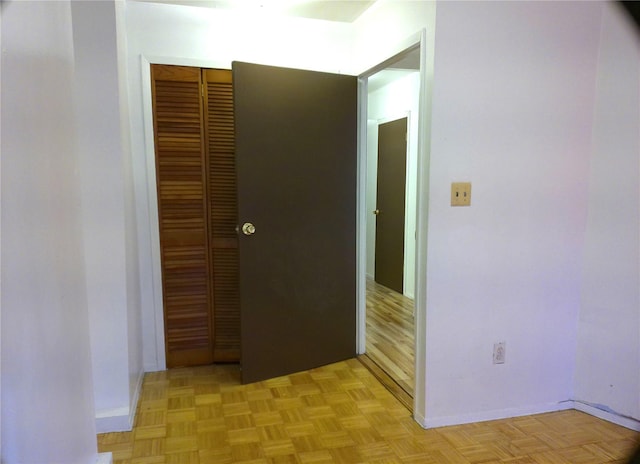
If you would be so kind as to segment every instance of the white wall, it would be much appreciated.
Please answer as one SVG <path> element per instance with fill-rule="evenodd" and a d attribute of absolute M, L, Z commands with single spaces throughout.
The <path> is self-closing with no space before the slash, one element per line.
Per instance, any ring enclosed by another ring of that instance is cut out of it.
<path fill-rule="evenodd" d="M 588 217 L 582 271 L 583 277 L 582 300 L 578 329 L 578 351 L 575 384 L 575 399 L 589 406 L 640 420 L 640 269 L 640 239 L 639 235 L 640 215 L 640 87 L 640 41 L 637 30 L 614 4 L 604 8 L 598 62 L 591 170 L 589 178 Z"/>
<path fill-rule="evenodd" d="M 426 29 L 427 119 L 431 144 L 421 156 L 431 160 L 428 195 L 421 191 L 419 201 L 428 200 L 428 238 L 425 281 L 419 281 L 417 302 L 426 297 L 426 319 L 418 321 L 418 335 L 426 330 L 426 389 L 416 395 L 426 397 L 426 405 L 416 416 L 429 426 L 561 408 L 573 395 L 573 377 L 576 355 L 577 318 L 580 305 L 582 254 L 587 208 L 587 185 L 601 8 L 600 3 L 514 2 L 441 2 L 436 6 L 414 2 L 381 2 L 356 22 L 356 56 L 365 70 L 386 58 L 385 51 L 422 27 Z M 449 207 L 450 182 L 465 180 L 473 182 L 472 206 L 466 209 Z M 492 366 L 493 342 L 507 341 L 507 364 Z"/>
<path fill-rule="evenodd" d="M 353 32 L 348 24 L 313 20 L 286 18 L 265 20 L 265 17 L 241 15 L 235 12 L 193 7 L 132 2 L 127 2 L 126 7 L 130 91 L 131 129 L 138 237 L 140 257 L 141 292 L 143 312 L 144 362 L 145 370 L 163 369 L 165 364 L 163 342 L 162 309 L 155 178 L 153 138 L 150 128 L 150 93 L 148 68 L 141 70 L 141 56 L 152 62 L 228 68 L 234 60 L 322 71 L 338 72 L 348 68 Z"/>
<path fill-rule="evenodd" d="M 581 262 L 587 206 L 587 187 L 601 4 L 577 2 L 445 2 L 438 5 L 436 29 L 435 72 L 431 150 L 431 196 L 429 223 L 429 263 L 427 327 L 427 421 L 432 424 L 553 409 L 572 396 L 576 340 L 576 321 L 580 304 Z M 471 208 L 449 207 L 451 181 L 473 182 Z M 507 352 L 505 365 L 492 365 L 493 343 L 505 340 Z"/>
<path fill-rule="evenodd" d="M 375 271 L 375 237 L 376 223 L 375 218 L 371 212 L 376 209 L 378 124 L 401 118 L 408 117 L 407 172 L 406 180 L 405 209 L 404 288 L 403 293 L 410 298 L 414 298 L 415 284 L 415 240 L 416 218 L 416 192 L 417 170 L 418 118 L 419 87 L 420 77 L 418 72 L 407 72 L 406 74 L 381 88 L 369 93 L 367 106 L 369 127 L 367 145 L 367 185 L 366 189 L 367 237 L 367 275 L 373 279 Z"/>
<path fill-rule="evenodd" d="M 78 150 L 73 104 L 74 64 L 70 5 L 68 1 L 52 2 L 3 2 L 1 14 L 2 28 L 2 106 L 1 110 L 2 218 L 2 258 L 1 269 L 2 291 L 2 463 L 37 463 L 86 464 L 96 462 L 97 455 L 94 418 L 87 296 L 85 288 Z"/>
<path fill-rule="evenodd" d="M 141 334 L 135 322 L 140 313 L 140 305 L 136 298 L 137 274 L 135 241 L 130 238 L 135 232 L 135 222 L 131 220 L 131 177 L 126 175 L 129 158 L 123 138 L 120 103 L 126 100 L 126 89 L 121 99 L 116 21 L 116 4 L 111 1 L 73 2 L 72 7 L 77 81 L 76 85 L 82 186 L 83 231 L 86 277 L 90 319 L 95 403 L 98 432 L 130 430 L 135 409 L 136 386 L 140 383 L 142 375 L 140 356 Z"/>

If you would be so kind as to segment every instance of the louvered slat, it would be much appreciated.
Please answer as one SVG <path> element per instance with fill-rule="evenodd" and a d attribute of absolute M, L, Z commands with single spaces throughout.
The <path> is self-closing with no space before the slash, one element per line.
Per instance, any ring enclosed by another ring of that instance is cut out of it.
<path fill-rule="evenodd" d="M 225 70 L 204 70 L 206 105 L 206 135 L 208 162 L 209 212 L 209 228 L 211 260 L 213 264 L 213 285 L 215 338 L 214 355 L 215 361 L 239 361 L 240 353 L 240 340 L 238 274 L 238 240 L 235 228 L 237 224 L 236 177 L 235 166 L 235 142 L 233 108 L 233 93 L 231 71 Z"/>
<path fill-rule="evenodd" d="M 152 65 L 152 78 L 159 220 L 160 230 L 165 324 L 165 342 L 168 367 L 211 363 L 213 359 L 214 332 L 211 311 L 210 261 L 207 217 L 206 176 L 203 141 L 202 100 L 200 93 L 201 77 L 199 68 L 157 65 Z"/>

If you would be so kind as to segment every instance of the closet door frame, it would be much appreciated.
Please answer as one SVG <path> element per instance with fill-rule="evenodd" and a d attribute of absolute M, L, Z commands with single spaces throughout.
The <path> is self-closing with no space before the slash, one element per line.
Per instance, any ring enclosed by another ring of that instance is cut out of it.
<path fill-rule="evenodd" d="M 145 172 L 140 172 L 142 167 L 133 166 L 134 176 L 141 178 L 146 178 L 147 216 L 139 219 L 139 233 L 144 233 L 148 223 L 148 236 L 141 239 L 138 243 L 145 243 L 147 238 L 150 246 L 140 252 L 147 256 L 142 256 L 141 264 L 151 262 L 151 269 L 140 269 L 140 276 L 150 275 L 149 280 L 141 280 L 142 308 L 143 363 L 145 372 L 159 371 L 167 369 L 164 314 L 164 300 L 162 284 L 162 270 L 159 223 L 160 225 L 157 192 L 156 164 L 151 72 L 150 68 L 151 64 L 186 66 L 205 68 L 231 70 L 231 61 L 210 61 L 148 56 L 140 55 L 143 108 L 143 128 L 145 144 Z M 153 295 L 152 301 L 145 301 L 145 287 L 150 288 Z M 149 359 L 148 353 L 154 353 L 153 359 Z M 144 214 L 142 210 L 137 214 Z"/>

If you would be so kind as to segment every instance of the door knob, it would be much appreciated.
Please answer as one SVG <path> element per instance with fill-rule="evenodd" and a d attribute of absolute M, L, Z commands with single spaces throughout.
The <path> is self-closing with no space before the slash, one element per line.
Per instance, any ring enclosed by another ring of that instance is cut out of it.
<path fill-rule="evenodd" d="M 249 236 L 254 234 L 256 230 L 255 226 L 251 223 L 248 222 L 243 224 L 242 229 L 243 234 Z"/>
<path fill-rule="evenodd" d="M 378 209 L 374 210 L 373 209 L 373 213 L 374 215 L 378 215 L 380 214 L 380 210 Z"/>

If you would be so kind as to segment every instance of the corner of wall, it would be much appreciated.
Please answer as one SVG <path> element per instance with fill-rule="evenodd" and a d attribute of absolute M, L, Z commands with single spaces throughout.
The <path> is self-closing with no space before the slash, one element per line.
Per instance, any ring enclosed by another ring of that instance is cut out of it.
<path fill-rule="evenodd" d="M 96 429 L 97 433 L 104 433 L 132 431 L 135 420 L 135 416 L 144 378 L 144 372 L 141 370 L 137 375 L 135 382 L 135 386 L 130 397 L 130 402 L 128 407 L 105 409 L 96 411 Z"/>
<path fill-rule="evenodd" d="M 636 32 L 619 5 L 604 3 L 602 7 L 595 75 L 591 157 L 588 190 L 588 214 L 582 256 L 582 284 L 574 387 L 577 409 L 608 421 L 636 430 L 640 428 L 640 339 L 639 335 L 640 323 L 638 282 L 640 278 L 640 203 L 638 195 L 640 184 L 640 140 L 638 136 L 640 121 L 639 103 L 640 53 Z"/>

